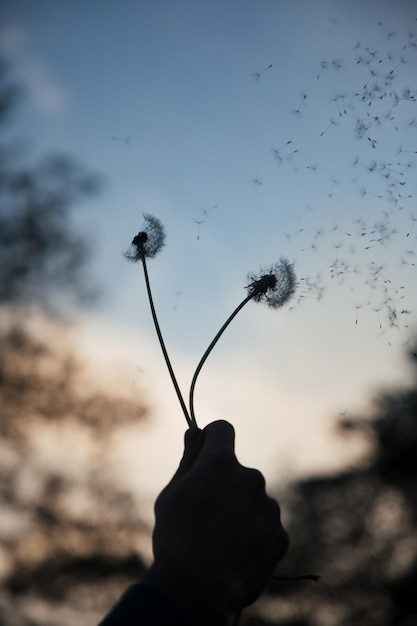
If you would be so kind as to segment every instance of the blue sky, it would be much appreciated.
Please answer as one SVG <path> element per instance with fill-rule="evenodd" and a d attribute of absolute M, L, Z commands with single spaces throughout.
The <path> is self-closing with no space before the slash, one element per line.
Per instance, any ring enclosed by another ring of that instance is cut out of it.
<path fill-rule="evenodd" d="M 154 335 L 140 267 L 127 264 L 122 254 L 143 223 L 142 213 L 154 213 L 167 227 L 167 246 L 149 267 L 160 320 L 184 393 L 199 357 L 227 315 L 245 295 L 246 274 L 286 256 L 294 263 L 300 286 L 291 306 L 276 313 L 252 302 L 233 323 L 201 375 L 195 402 L 202 425 L 217 417 L 229 418 L 243 432 L 244 452 L 252 463 L 262 464 L 266 451 L 275 462 L 284 444 L 302 457 L 308 444 L 310 459 L 319 463 L 335 447 L 333 440 L 325 449 L 321 443 L 338 413 L 352 414 L 368 405 L 377 389 L 407 382 L 403 351 L 416 327 L 417 153 L 417 8 L 413 0 L 332 1 L 198 0 L 66 2 L 14 0 L 1 5 L 0 49 L 11 59 L 14 75 L 27 86 L 28 100 L 16 118 L 15 130 L 31 141 L 35 155 L 52 149 L 68 152 L 105 176 L 103 196 L 76 210 L 74 221 L 90 238 L 95 254 L 92 271 L 103 288 L 103 302 L 90 324 L 115 338 L 124 346 L 138 341 L 131 376 L 149 368 L 149 350 L 156 350 L 150 377 L 156 393 L 167 399 L 163 409 L 175 402 Z M 179 407 L 172 410 L 183 429 Z"/>

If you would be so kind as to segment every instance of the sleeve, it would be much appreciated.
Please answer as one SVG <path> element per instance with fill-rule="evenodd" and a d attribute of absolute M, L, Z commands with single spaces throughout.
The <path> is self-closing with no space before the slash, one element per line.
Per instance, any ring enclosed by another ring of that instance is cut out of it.
<path fill-rule="evenodd" d="M 99 626 L 198 626 L 197 622 L 171 597 L 153 586 L 143 583 L 138 583 L 130 586 L 110 611 L 99 624 Z"/>

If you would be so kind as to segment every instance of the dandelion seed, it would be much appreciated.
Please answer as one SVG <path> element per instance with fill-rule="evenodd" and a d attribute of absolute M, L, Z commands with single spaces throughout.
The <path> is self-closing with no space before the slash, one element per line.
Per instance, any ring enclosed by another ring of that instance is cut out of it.
<path fill-rule="evenodd" d="M 400 162 L 397 162 L 397 165 L 402 166 L 407 170 L 411 170 L 415 165 L 414 161 L 410 160 L 404 163 Z"/>
<path fill-rule="evenodd" d="M 339 104 L 338 102 L 343 96 L 337 94 L 329 99 L 331 100 L 329 101 L 334 102 L 334 103 L 336 107 L 339 117 L 342 117 L 342 112 L 339 106 Z M 344 114 L 346 114 L 346 109 L 344 109 Z"/>
<path fill-rule="evenodd" d="M 402 56 L 400 56 L 400 60 L 398 64 L 392 69 L 390 70 L 389 74 L 392 76 L 395 72 L 402 64 L 406 64 L 407 62 L 407 60 Z"/>
<path fill-rule="evenodd" d="M 207 209 L 200 209 L 201 215 L 202 213 L 201 219 L 196 219 L 195 217 L 193 221 L 197 224 L 197 240 L 201 239 L 200 238 L 201 230 L 201 225 L 205 223 L 209 215 L 214 209 L 218 208 L 218 205 L 214 205 Z"/>
<path fill-rule="evenodd" d="M 269 64 L 268 66 L 263 69 L 262 70 L 253 72 L 253 76 L 254 76 L 256 80 L 260 80 L 261 77 L 263 73 L 264 73 L 273 67 L 273 64 Z"/>
<path fill-rule="evenodd" d="M 277 159 L 277 160 L 280 165 L 285 161 L 291 160 L 291 159 L 293 155 L 299 152 L 299 150 L 295 149 L 289 152 L 284 153 L 286 154 L 281 154 L 281 152 L 285 146 L 287 146 L 292 143 L 292 140 L 288 140 L 287 142 L 278 148 L 272 148 L 272 151 L 275 159 Z"/>
<path fill-rule="evenodd" d="M 332 184 L 332 185 L 328 193 L 328 198 L 332 198 L 333 196 L 333 192 L 335 188 L 335 186 L 339 184 L 339 183 L 340 182 L 332 177 L 331 176 L 330 180 Z"/>
<path fill-rule="evenodd" d="M 415 117 L 413 117 L 408 123 L 408 128 L 413 127 L 417 128 L 417 121 Z"/>
<path fill-rule="evenodd" d="M 329 123 L 327 127 L 320 133 L 320 137 L 322 137 L 327 131 L 331 126 L 336 126 L 338 125 L 336 121 L 331 117 L 329 119 Z"/>
<path fill-rule="evenodd" d="M 402 99 L 406 101 L 416 101 L 416 97 L 415 95 L 417 92 L 417 90 L 411 90 L 409 87 L 405 87 L 402 92 Z"/>
<path fill-rule="evenodd" d="M 399 130 L 397 125 L 395 123 L 395 119 L 393 115 L 392 115 L 390 111 L 388 111 L 383 117 L 383 118 L 391 123 L 397 132 Z"/>
<path fill-rule="evenodd" d="M 381 307 L 376 307 L 372 310 L 376 313 L 377 313 L 379 328 L 381 331 L 382 329 L 382 324 L 380 316 L 380 313 Z"/>
<path fill-rule="evenodd" d="M 303 106 L 305 106 L 307 97 L 307 93 L 304 93 L 303 92 L 301 101 L 297 108 L 293 110 L 293 113 L 299 115 L 303 114 L 301 110 Z"/>
<path fill-rule="evenodd" d="M 198 220 L 194 219 L 194 221 L 197 225 L 197 240 L 201 239 L 200 238 L 200 230 L 201 224 L 204 224 L 205 222 L 205 220 Z"/>
<path fill-rule="evenodd" d="M 183 294 L 183 292 L 177 290 L 173 292 L 175 299 L 172 308 L 175 312 L 177 310 L 178 306 L 178 300 Z"/>
<path fill-rule="evenodd" d="M 338 224 L 335 224 L 332 228 L 332 232 L 338 231 L 342 233 L 347 236 L 351 237 L 352 235 L 352 233 L 345 231 L 340 228 L 339 228 Z"/>
<path fill-rule="evenodd" d="M 360 189 L 360 193 L 361 197 L 366 197 L 364 196 L 368 195 L 383 199 L 382 198 L 384 197 L 382 195 L 373 193 L 368 191 L 367 190 L 365 187 L 361 187 Z"/>
<path fill-rule="evenodd" d="M 124 143 L 128 146 L 130 146 L 131 142 L 131 137 L 132 136 L 128 135 L 124 137 L 118 136 L 112 136 L 111 139 L 114 142 L 119 142 Z"/>
<path fill-rule="evenodd" d="M 200 209 L 203 215 L 206 216 L 212 211 L 217 208 L 218 208 L 219 205 L 214 205 L 207 209 Z"/>
<path fill-rule="evenodd" d="M 415 263 L 407 261 L 404 257 L 401 257 L 400 262 L 402 266 L 408 266 L 415 267 L 416 265 Z"/>
<path fill-rule="evenodd" d="M 414 217 L 412 214 L 411 216 L 412 224 L 409 230 L 406 235 L 406 237 L 409 237 L 413 229 L 415 224 L 417 221 L 417 217 Z"/>
<path fill-rule="evenodd" d="M 375 78 L 378 77 L 378 73 L 374 70 L 372 68 L 370 71 L 370 76 L 366 82 L 365 84 L 364 82 L 363 89 L 365 90 L 370 82 Z"/>
<path fill-rule="evenodd" d="M 320 64 L 320 69 L 316 77 L 318 79 L 319 79 L 323 70 L 327 69 L 328 65 L 327 61 L 321 61 Z"/>
<path fill-rule="evenodd" d="M 398 155 L 404 153 L 417 154 L 417 151 L 415 150 L 410 150 L 404 149 L 403 150 L 402 145 L 400 145 L 397 152 Z"/>
<path fill-rule="evenodd" d="M 386 57 L 383 58 L 378 61 L 378 63 L 381 63 L 388 60 L 389 61 L 391 62 L 392 60 L 392 54 L 389 52 L 388 52 Z"/>
<path fill-rule="evenodd" d="M 386 34 L 386 38 L 388 39 L 392 38 L 395 34 L 395 31 L 389 31 L 387 30 L 382 22 L 383 21 L 378 21 L 378 26 L 379 26 L 384 30 Z"/>
<path fill-rule="evenodd" d="M 358 317 L 359 313 L 359 309 L 360 309 L 364 306 L 361 304 L 354 304 L 354 309 L 355 307 L 356 311 L 355 325 L 357 325 L 359 320 Z"/>

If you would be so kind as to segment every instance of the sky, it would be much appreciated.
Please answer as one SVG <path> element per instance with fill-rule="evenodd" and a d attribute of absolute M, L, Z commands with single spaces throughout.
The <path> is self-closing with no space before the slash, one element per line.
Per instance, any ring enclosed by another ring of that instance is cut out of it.
<path fill-rule="evenodd" d="M 166 372 L 153 328 L 140 265 L 128 264 L 122 255 L 144 223 L 143 213 L 155 215 L 166 226 L 166 246 L 148 267 L 161 327 L 184 397 L 200 357 L 224 320 L 246 294 L 247 272 L 258 272 L 284 256 L 294 263 L 298 284 L 293 301 L 278 311 L 250 301 L 230 326 L 202 370 L 195 396 L 198 425 L 224 417 L 236 426 L 238 456 L 244 464 L 258 466 L 272 483 L 303 473 L 342 466 L 360 454 L 350 441 L 334 437 L 334 423 L 340 417 L 368 411 L 377 392 L 406 385 L 410 380 L 405 353 L 416 330 L 417 195 L 417 7 L 414 0 L 296 0 L 292 2 L 273 0 L 112 0 L 67 2 L 8 0 L 0 8 L 0 51 L 10 60 L 13 74 L 26 88 L 27 99 L 16 116 L 13 131 L 27 140 L 34 156 L 53 151 L 67 152 L 104 177 L 102 195 L 74 210 L 74 225 L 89 238 L 94 255 L 91 270 L 103 293 L 98 309 L 79 318 L 79 350 L 90 358 L 96 370 L 117 384 L 148 396 L 153 418 L 114 448 L 117 462 L 136 469 L 131 480 L 152 498 L 176 466 L 186 425 Z"/>

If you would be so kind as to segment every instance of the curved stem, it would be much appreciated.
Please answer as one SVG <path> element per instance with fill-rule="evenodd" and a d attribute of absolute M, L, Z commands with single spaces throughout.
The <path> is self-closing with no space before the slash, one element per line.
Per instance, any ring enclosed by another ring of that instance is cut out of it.
<path fill-rule="evenodd" d="M 220 329 L 208 347 L 201 359 L 197 367 L 192 380 L 190 388 L 189 403 L 191 419 L 195 424 L 196 422 L 194 407 L 194 394 L 196 382 L 199 374 L 206 360 L 223 333 L 242 308 L 254 297 L 255 293 L 252 293 L 244 299 L 232 313 Z"/>
<path fill-rule="evenodd" d="M 146 263 L 144 254 L 141 256 L 142 263 L 150 306 L 155 327 L 166 364 L 180 404 L 182 408 L 185 418 L 189 427 L 197 427 L 197 424 L 195 420 L 191 419 L 184 401 L 171 364 L 165 345 L 157 317 L 153 301 Z"/>

